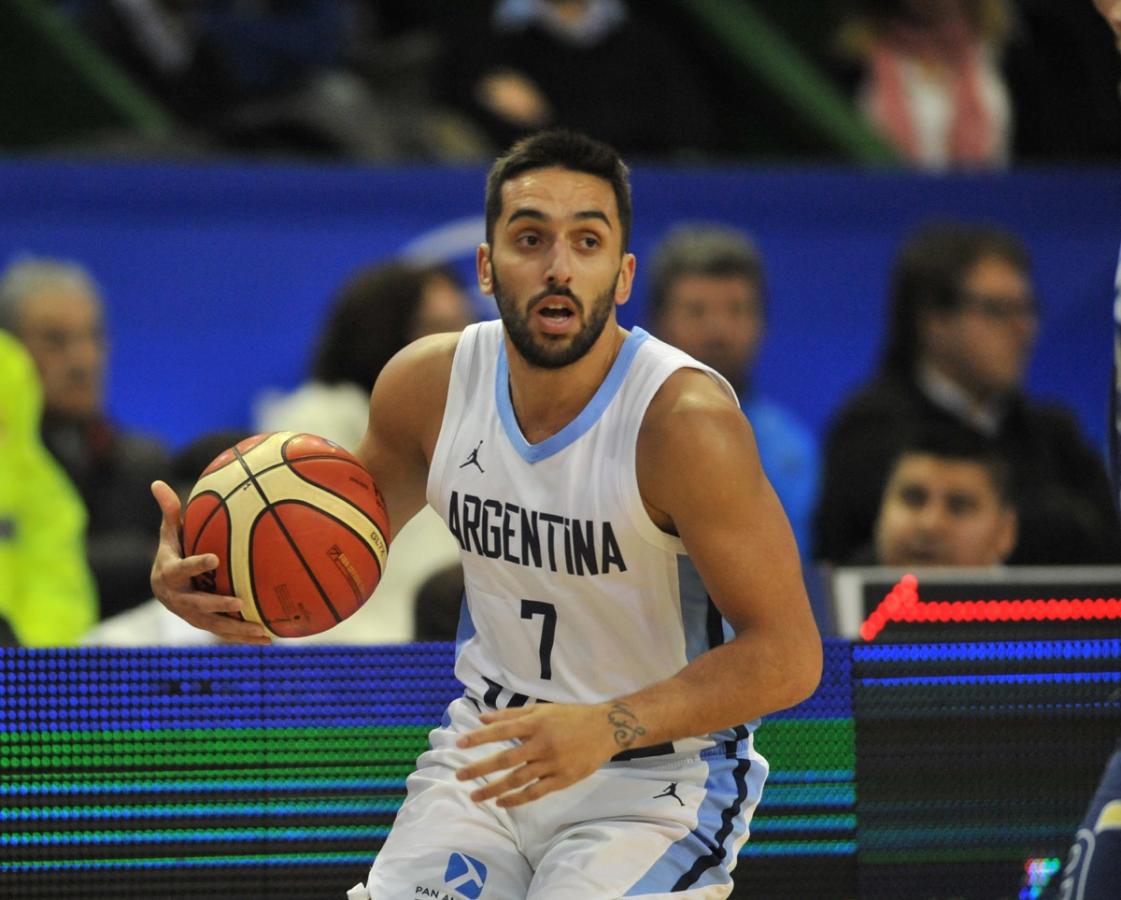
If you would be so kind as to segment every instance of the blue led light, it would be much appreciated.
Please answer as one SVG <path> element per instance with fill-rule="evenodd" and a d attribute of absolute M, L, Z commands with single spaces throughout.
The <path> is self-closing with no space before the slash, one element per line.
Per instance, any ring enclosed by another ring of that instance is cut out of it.
<path fill-rule="evenodd" d="M 891 644 L 883 645 L 856 643 L 852 645 L 852 659 L 857 663 L 946 661 L 1081 659 L 1098 657 L 1111 658 L 1121 657 L 1121 639 L 1088 639 L 1075 641 L 1028 641 L 953 643 Z"/>
<path fill-rule="evenodd" d="M 860 686 L 884 687 L 927 685 L 969 685 L 974 686 L 1014 684 L 1070 684 L 1121 683 L 1121 672 L 1060 673 L 1005 674 L 1004 673 L 948 675 L 933 675 L 878 677 L 862 677 L 855 680 Z"/>

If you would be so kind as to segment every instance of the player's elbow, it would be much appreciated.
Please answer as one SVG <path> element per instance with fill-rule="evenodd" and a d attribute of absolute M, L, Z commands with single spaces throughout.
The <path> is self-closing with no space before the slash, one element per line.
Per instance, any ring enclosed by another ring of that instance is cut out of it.
<path fill-rule="evenodd" d="M 791 668 L 790 689 L 793 698 L 790 703 L 791 706 L 803 702 L 815 692 L 820 683 L 823 672 L 823 651 L 820 636 L 815 629 L 804 641 Z"/>
<path fill-rule="evenodd" d="M 777 710 L 795 706 L 807 699 L 815 692 L 821 680 L 823 668 L 822 644 L 816 629 L 811 633 L 786 640 L 782 653 L 780 669 L 779 689 L 775 698 Z"/>

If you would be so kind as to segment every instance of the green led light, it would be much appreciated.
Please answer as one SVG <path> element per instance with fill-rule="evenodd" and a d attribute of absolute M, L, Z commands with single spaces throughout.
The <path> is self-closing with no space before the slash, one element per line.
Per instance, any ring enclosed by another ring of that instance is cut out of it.
<path fill-rule="evenodd" d="M 772 767 L 788 770 L 823 770 L 840 769 L 853 770 L 855 766 L 855 724 L 852 718 L 832 718 L 828 719 L 786 719 L 769 721 L 755 736 L 756 747 L 772 763 Z"/>

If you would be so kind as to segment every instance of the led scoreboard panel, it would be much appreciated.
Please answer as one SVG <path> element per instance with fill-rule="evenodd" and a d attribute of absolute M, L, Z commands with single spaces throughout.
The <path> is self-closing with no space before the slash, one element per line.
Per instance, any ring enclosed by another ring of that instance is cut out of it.
<path fill-rule="evenodd" d="M 448 701 L 459 693 L 450 643 L 354 647 L 243 647 L 41 650 L 0 647 L 0 898 L 212 898 L 288 900 L 339 897 L 364 876 L 404 796 L 404 782 Z M 1113 622 L 1090 621 L 1110 635 L 1073 633 L 1080 619 L 1058 620 L 1048 634 L 955 639 L 915 640 L 915 609 L 931 595 L 921 579 L 903 586 L 872 640 L 827 639 L 822 684 L 808 701 L 763 721 L 756 744 L 771 762 L 771 775 L 737 868 L 734 897 L 788 900 L 1034 898 L 1058 866 L 1121 727 L 1121 639 Z M 882 595 L 871 594 L 856 629 L 872 618 L 899 582 L 897 573 Z M 1001 586 L 989 581 L 969 599 L 998 597 Z M 1090 594 L 1112 597 L 1101 581 Z"/>
<path fill-rule="evenodd" d="M 1121 568 L 1024 568 L 946 570 L 842 569 L 833 573 L 833 611 L 841 633 L 852 639 L 853 705 L 856 749 L 859 897 L 1037 897 L 1058 869 L 1108 757 L 1121 734 Z"/>
<path fill-rule="evenodd" d="M 988 640 L 1069 637 L 1109 637 L 1121 634 L 1121 567 L 1019 567 L 900 569 L 884 567 L 838 568 L 831 573 L 832 605 L 838 632 L 848 638 L 879 642 Z"/>

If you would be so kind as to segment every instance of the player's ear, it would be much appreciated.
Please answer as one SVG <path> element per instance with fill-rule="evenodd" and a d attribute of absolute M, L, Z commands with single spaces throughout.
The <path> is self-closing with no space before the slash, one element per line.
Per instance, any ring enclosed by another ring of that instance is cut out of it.
<path fill-rule="evenodd" d="M 481 292 L 486 295 L 493 295 L 493 271 L 490 256 L 490 245 L 484 242 L 478 245 L 476 263 L 478 284 Z"/>
<path fill-rule="evenodd" d="M 631 293 L 636 267 L 636 259 L 633 253 L 625 253 L 621 261 L 619 272 L 617 276 L 614 294 L 615 305 L 621 305 L 627 302 Z"/>

